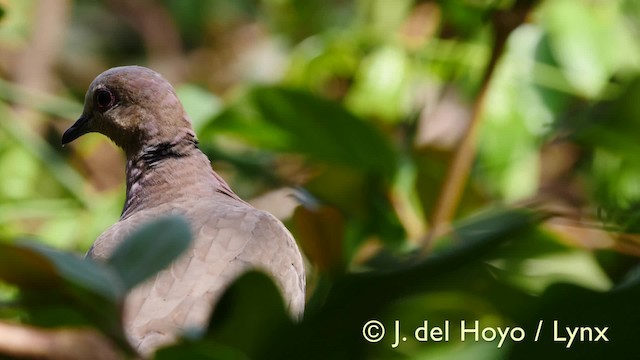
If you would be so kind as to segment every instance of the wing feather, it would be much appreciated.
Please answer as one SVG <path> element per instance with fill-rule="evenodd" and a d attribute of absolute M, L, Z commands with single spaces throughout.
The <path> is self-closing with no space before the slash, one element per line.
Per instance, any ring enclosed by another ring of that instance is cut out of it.
<path fill-rule="evenodd" d="M 125 327 L 133 343 L 141 352 L 174 341 L 180 332 L 192 328 L 205 328 L 215 303 L 229 284 L 245 271 L 255 268 L 262 270 L 274 278 L 281 291 L 292 317 L 299 318 L 303 312 L 305 296 L 305 275 L 303 262 L 292 236 L 279 220 L 268 213 L 256 209 L 243 202 L 226 200 L 222 197 L 213 202 L 197 201 L 169 211 L 182 213 L 190 221 L 194 236 L 192 246 L 169 267 L 132 290 L 126 299 L 124 319 Z M 142 211 L 118 223 L 104 233 L 96 242 L 88 255 L 99 260 L 107 258 L 124 237 L 153 216 Z M 159 209 L 154 209 L 154 217 L 158 216 Z"/>

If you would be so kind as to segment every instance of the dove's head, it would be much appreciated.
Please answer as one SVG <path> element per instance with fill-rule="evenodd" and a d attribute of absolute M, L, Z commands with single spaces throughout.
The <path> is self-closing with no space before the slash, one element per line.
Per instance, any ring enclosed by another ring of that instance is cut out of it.
<path fill-rule="evenodd" d="M 63 134 L 62 145 L 66 144 L 89 132 L 96 132 L 104 134 L 127 152 L 134 152 L 147 145 L 173 141 L 186 131 L 191 132 L 191 124 L 171 84 L 155 71 L 139 66 L 124 66 L 107 70 L 94 79 L 86 93 L 83 112 L 79 119 Z"/>

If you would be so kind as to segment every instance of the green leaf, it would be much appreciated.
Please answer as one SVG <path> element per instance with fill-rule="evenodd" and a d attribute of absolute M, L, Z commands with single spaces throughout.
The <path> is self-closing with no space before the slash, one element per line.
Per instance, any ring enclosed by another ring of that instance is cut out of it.
<path fill-rule="evenodd" d="M 43 326 L 93 325 L 112 339 L 124 349 L 128 347 L 121 325 L 121 308 L 124 295 L 124 288 L 115 274 L 109 269 L 92 261 L 83 259 L 73 254 L 59 251 L 34 243 L 28 244 L 0 244 L 0 279 L 18 286 L 20 290 L 20 296 L 18 304 L 28 311 L 28 321 Z"/>
<path fill-rule="evenodd" d="M 250 360 L 251 358 L 234 348 L 210 342 L 203 342 L 187 342 L 158 350 L 154 355 L 153 359 L 158 360 L 181 360 L 185 359 L 216 360 L 222 359 L 229 360 Z"/>
<path fill-rule="evenodd" d="M 31 249 L 22 246 L 4 243 L 0 243 L 0 278 L 5 281 L 21 288 L 33 289 L 53 287 L 58 285 L 60 279 L 56 276 L 54 266 L 47 258 Z"/>
<path fill-rule="evenodd" d="M 313 160 L 348 166 L 362 171 L 371 172 L 390 178 L 396 170 L 397 155 L 387 139 L 382 136 L 371 124 L 349 112 L 339 104 L 316 96 L 304 91 L 275 87 L 254 88 L 240 103 L 224 112 L 212 122 L 205 132 L 230 134 L 261 147 L 279 151 L 305 154 Z"/>
<path fill-rule="evenodd" d="M 529 320 L 522 326 L 534 335 L 540 320 L 544 321 L 540 333 L 539 341 L 533 341 L 533 336 L 529 336 L 522 342 L 515 342 L 506 359 L 523 359 L 560 358 L 568 360 L 576 359 L 598 359 L 609 358 L 620 359 L 629 358 L 629 354 L 637 349 L 638 339 L 636 328 L 640 320 L 640 316 L 637 310 L 637 304 L 640 297 L 640 281 L 636 280 L 607 292 L 592 291 L 572 284 L 558 284 L 548 289 L 540 300 L 541 305 L 531 310 Z M 569 349 L 567 341 L 554 341 L 555 336 L 569 338 L 566 327 L 573 329 L 578 328 L 577 335 Z M 601 329 L 608 328 L 605 333 L 608 342 L 601 338 L 596 341 L 598 333 L 594 327 Z M 556 321 L 557 331 L 554 335 L 554 321 Z M 592 330 L 582 330 L 581 326 Z"/>
<path fill-rule="evenodd" d="M 610 289 L 612 285 L 597 262 L 592 251 L 574 248 L 563 244 L 562 240 L 554 238 L 552 233 L 540 231 L 533 231 L 523 236 L 521 241 L 512 242 L 501 248 L 497 257 L 489 263 L 496 268 L 491 270 L 498 278 L 514 285 L 532 294 L 541 294 L 548 286 L 560 282 L 565 282 L 584 286 L 591 289 L 604 291 Z"/>
<path fill-rule="evenodd" d="M 426 258 L 402 262 L 390 269 L 385 269 L 349 276 L 348 282 L 355 282 L 364 288 L 375 283 L 377 288 L 388 287 L 384 294 L 392 294 L 396 296 L 405 292 L 412 294 L 418 293 L 431 285 L 422 280 L 486 258 L 488 253 L 496 250 L 501 245 L 515 239 L 514 235 L 523 230 L 531 230 L 533 225 L 542 218 L 539 213 L 518 209 L 507 209 L 497 208 L 482 212 L 460 222 L 447 237 L 446 241 L 452 242 L 457 245 L 438 251 Z M 378 299 L 388 295 L 379 295 Z"/>
<path fill-rule="evenodd" d="M 286 311 L 282 297 L 272 278 L 259 271 L 251 271 L 244 274 L 233 283 L 225 293 L 217 305 L 210 322 L 206 337 L 208 341 L 232 346 L 248 354 L 260 354 L 263 347 L 267 345 L 265 335 L 281 327 L 287 327 L 293 325 Z"/>
<path fill-rule="evenodd" d="M 206 122 L 206 121 L 220 112 L 221 106 L 220 100 L 216 96 L 193 84 L 185 84 L 175 89 L 187 113 L 191 119 L 193 127 L 198 134 L 199 131 Z"/>
<path fill-rule="evenodd" d="M 588 97 L 596 96 L 603 90 L 612 75 L 622 63 L 621 59 L 627 57 L 626 48 L 630 47 L 622 28 L 618 23 L 624 22 L 617 2 L 587 2 L 567 0 L 559 0 L 551 2 L 546 2 L 542 12 L 543 22 L 549 33 L 554 53 L 562 67 L 563 73 L 579 94 Z"/>
<path fill-rule="evenodd" d="M 124 293 L 117 279 L 106 269 L 98 264 L 83 259 L 72 254 L 59 251 L 34 243 L 16 245 L 8 244 L 0 244 L 0 278 L 23 289 L 44 291 L 49 290 L 53 291 L 62 286 L 74 286 L 114 303 L 119 302 Z"/>
<path fill-rule="evenodd" d="M 136 285 L 166 267 L 189 247 L 192 238 L 189 225 L 184 218 L 177 216 L 168 216 L 150 222 L 135 232 L 118 247 L 108 260 L 108 264 L 112 267 L 119 276 L 126 289 L 132 289 Z"/>
<path fill-rule="evenodd" d="M 381 119 L 391 122 L 396 122 L 402 119 L 406 111 L 408 100 L 409 61 L 407 56 L 401 48 L 388 46 L 375 51 L 363 60 L 363 64 L 356 76 L 356 80 L 346 100 L 349 107 L 359 114 Z"/>
<path fill-rule="evenodd" d="M 124 291 L 118 279 L 111 272 L 100 265 L 90 260 L 86 260 L 76 255 L 55 250 L 36 243 L 31 243 L 24 246 L 33 250 L 47 259 L 55 268 L 55 273 L 69 283 L 116 303 L 122 299 L 124 295 Z"/>
<path fill-rule="evenodd" d="M 286 310 L 279 290 L 271 278 L 262 272 L 256 271 L 249 271 L 238 278 L 226 291 L 216 306 L 206 333 L 202 339 L 196 340 L 187 340 L 182 344 L 174 345 L 158 351 L 155 359 L 178 359 L 191 358 L 214 359 L 222 358 L 227 359 L 246 359 L 267 358 L 263 350 L 270 346 L 269 342 L 275 334 L 285 334 L 292 329 L 292 323 Z"/>

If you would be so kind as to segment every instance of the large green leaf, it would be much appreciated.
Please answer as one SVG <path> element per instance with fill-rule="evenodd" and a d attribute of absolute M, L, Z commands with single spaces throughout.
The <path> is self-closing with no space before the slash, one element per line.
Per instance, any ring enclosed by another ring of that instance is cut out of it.
<path fill-rule="evenodd" d="M 85 260 L 73 254 L 61 252 L 35 243 L 26 244 L 0 244 L 0 279 L 18 286 L 20 290 L 20 298 L 18 304 L 28 312 L 30 322 L 44 326 L 90 325 L 98 328 L 126 350 L 127 345 L 121 324 L 121 308 L 125 290 L 118 278 L 112 271 L 102 265 L 89 260 Z"/>
<path fill-rule="evenodd" d="M 626 284 L 607 292 L 592 291 L 572 284 L 558 284 L 548 289 L 540 300 L 540 305 L 531 309 L 528 321 L 524 324 L 525 328 L 531 329 L 531 334 L 522 342 L 515 343 L 512 350 L 508 354 L 507 359 L 521 359 L 560 358 L 568 360 L 575 359 L 601 359 L 605 358 L 620 359 L 635 358 L 634 352 L 638 343 L 637 327 L 640 322 L 640 317 L 637 306 L 640 295 L 640 282 L 637 277 Z M 569 347 L 567 326 L 573 331 L 578 330 L 574 340 Z M 535 330 L 540 324 L 541 320 L 542 324 L 538 341 L 534 339 Z M 599 332 L 603 332 L 607 340 L 599 336 Z"/>
<path fill-rule="evenodd" d="M 191 237 L 188 223 L 182 217 L 170 216 L 148 223 L 124 241 L 109 259 L 107 266 L 83 259 L 73 254 L 57 251 L 35 243 L 16 245 L 0 243 L 0 279 L 18 286 L 21 291 L 20 305 L 27 310 L 31 321 L 37 324 L 46 326 L 93 325 L 116 341 L 123 349 L 129 350 L 121 324 L 121 311 L 125 292 L 140 282 L 164 268 L 189 246 Z"/>
<path fill-rule="evenodd" d="M 287 314 L 280 292 L 271 278 L 262 272 L 250 271 L 238 278 L 227 290 L 216 306 L 206 334 L 202 339 L 189 342 L 158 351 L 156 359 L 182 359 L 186 356 L 201 358 L 249 359 L 264 358 L 266 349 L 271 346 L 270 342 L 273 335 L 280 333 L 284 334 L 292 329 L 292 322 Z"/>
<path fill-rule="evenodd" d="M 276 87 L 254 88 L 242 101 L 223 112 L 204 130 L 204 134 L 219 133 L 229 134 L 264 148 L 307 155 L 310 159 L 326 163 L 343 165 L 389 177 L 394 173 L 397 161 L 396 154 L 389 142 L 369 123 L 354 115 L 337 103 L 316 96 L 305 91 Z"/>
<path fill-rule="evenodd" d="M 32 249 L 25 246 L 16 245 L 4 243 L 0 243 L 0 278 L 4 281 L 18 286 L 22 288 L 46 288 L 56 286 L 60 280 L 56 273 L 54 265 L 45 257 Z"/>
<path fill-rule="evenodd" d="M 125 292 L 118 279 L 108 270 L 100 264 L 95 263 L 90 260 L 86 260 L 74 254 L 59 251 L 37 244 L 30 244 L 29 246 L 41 254 L 46 256 L 55 266 L 60 275 L 68 281 L 75 285 L 88 290 L 114 302 L 121 300 Z"/>
<path fill-rule="evenodd" d="M 601 93 L 612 76 L 618 71 L 633 62 L 637 62 L 637 42 L 633 40 L 634 32 L 627 27 L 619 1 L 597 2 L 591 2 L 567 0 L 546 1 L 541 9 L 541 15 L 542 23 L 549 34 L 554 55 L 562 66 L 562 71 L 567 80 L 573 85 L 576 93 L 588 97 L 593 97 Z"/>
<path fill-rule="evenodd" d="M 124 294 L 124 290 L 115 276 L 109 270 L 98 264 L 83 259 L 75 255 L 55 250 L 36 243 L 15 244 L 0 244 L 0 277 L 6 281 L 14 284 L 22 288 L 33 290 L 41 290 L 52 289 L 59 285 L 79 287 L 88 293 L 96 295 L 114 303 L 120 301 Z"/>
<path fill-rule="evenodd" d="M 166 267 L 189 247 L 192 238 L 189 225 L 184 218 L 177 216 L 169 216 L 149 222 L 135 232 L 115 250 L 108 260 L 108 263 L 119 276 L 125 288 L 129 289 Z"/>

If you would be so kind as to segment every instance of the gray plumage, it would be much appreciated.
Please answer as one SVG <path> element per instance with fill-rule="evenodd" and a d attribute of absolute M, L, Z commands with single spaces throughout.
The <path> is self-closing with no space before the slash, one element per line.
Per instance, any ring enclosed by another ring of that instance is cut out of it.
<path fill-rule="evenodd" d="M 229 283 L 246 270 L 253 268 L 264 270 L 276 280 L 292 316 L 299 319 L 304 309 L 305 277 L 303 261 L 295 241 L 282 223 L 270 214 L 256 209 L 239 198 L 211 168 L 209 160 L 199 149 L 190 121 L 170 84 L 156 72 L 138 65 L 110 69 L 97 77 L 87 92 L 82 117 L 63 134 L 62 143 L 67 143 L 88 132 L 99 132 L 107 136 L 126 152 L 127 197 L 120 220 L 98 237 L 87 255 L 97 260 L 105 260 L 123 239 L 142 224 L 161 215 L 171 213 L 184 215 L 190 223 L 194 237 L 192 247 L 169 267 L 131 291 L 126 299 L 124 313 L 125 328 L 132 343 L 142 354 L 147 354 L 159 346 L 170 343 L 185 329 L 204 327 L 217 300 Z"/>

